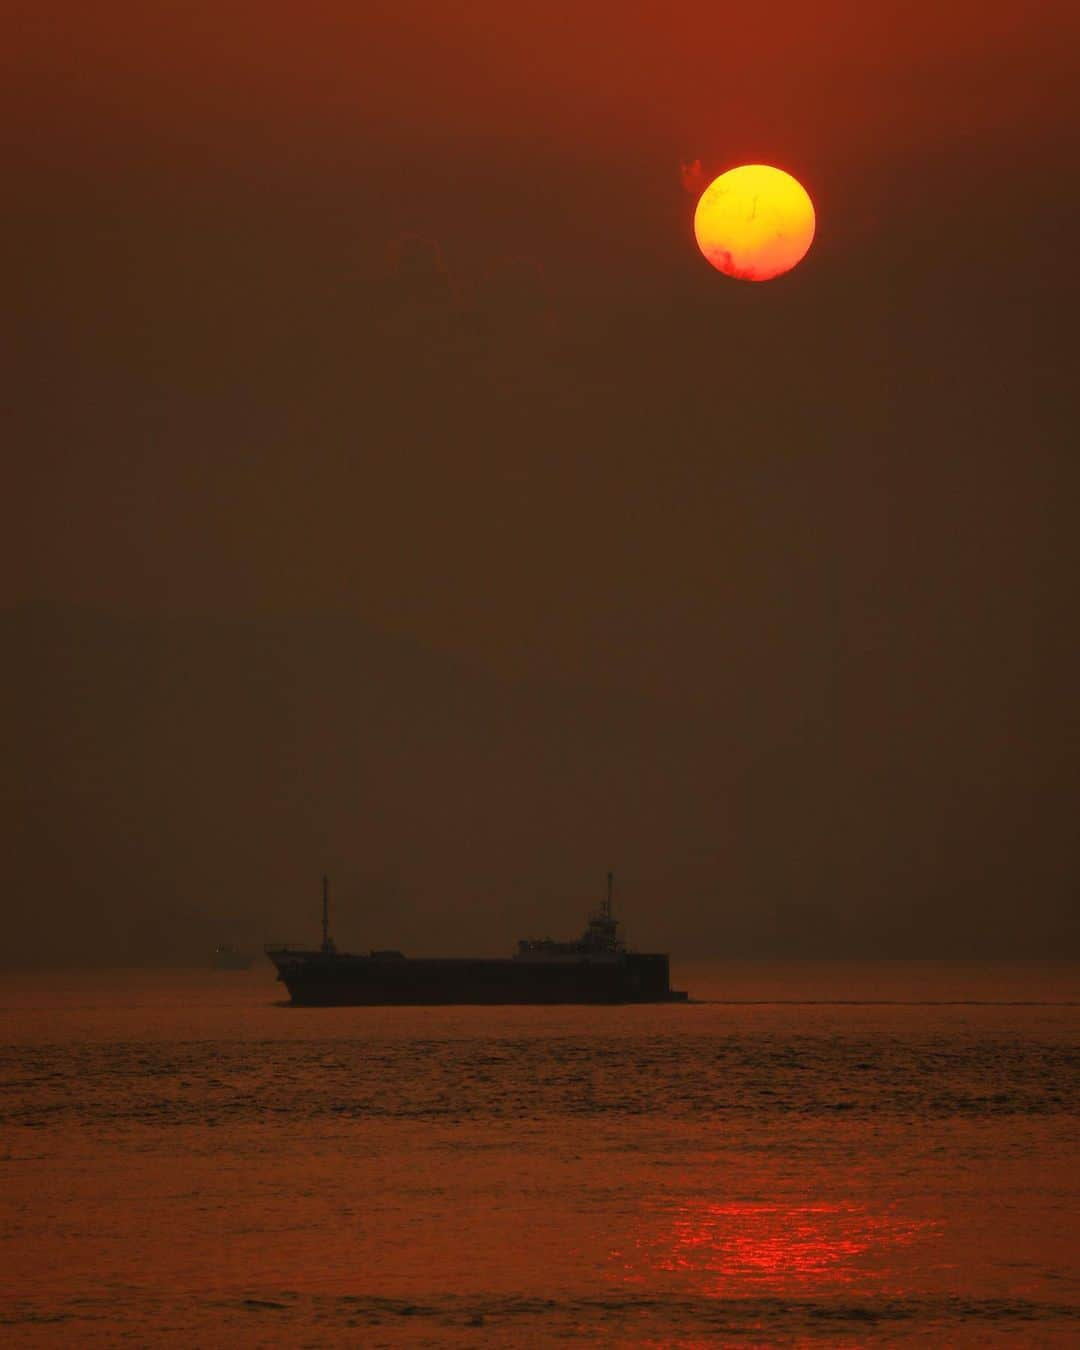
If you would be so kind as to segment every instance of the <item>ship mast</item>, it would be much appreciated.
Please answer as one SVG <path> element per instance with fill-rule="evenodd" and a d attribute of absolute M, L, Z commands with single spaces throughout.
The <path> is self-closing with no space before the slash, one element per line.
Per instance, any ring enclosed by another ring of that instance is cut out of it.
<path fill-rule="evenodd" d="M 333 947 L 329 937 L 328 906 L 329 906 L 328 877 L 324 874 L 322 881 L 322 952 L 330 952 Z"/>
<path fill-rule="evenodd" d="M 602 913 L 604 918 L 609 920 L 612 918 L 613 900 L 613 871 L 609 870 L 607 874 L 607 885 L 606 898 L 602 907 Z"/>

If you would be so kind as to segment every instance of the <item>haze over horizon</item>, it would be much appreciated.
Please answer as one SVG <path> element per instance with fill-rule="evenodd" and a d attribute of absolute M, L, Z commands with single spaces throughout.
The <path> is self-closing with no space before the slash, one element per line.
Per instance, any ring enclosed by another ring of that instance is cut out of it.
<path fill-rule="evenodd" d="M 613 864 L 632 941 L 686 956 L 1080 956 L 1076 595 L 1075 245 L 1080 199 L 1070 64 L 1079 20 L 1065 4 L 1028 16 L 1005 4 L 781 6 L 758 18 L 690 9 L 661 25 L 648 6 L 601 4 L 552 26 L 543 9 L 480 3 L 461 16 L 426 0 L 362 15 L 338 0 L 251 16 L 240 0 L 159 13 L 117 0 L 98 7 L 19 3 L 0 67 L 0 123 L 10 178 L 1 233 L 11 335 L 5 441 L 11 458 L 0 602 L 11 752 L 4 756 L 6 965 L 197 960 L 209 941 L 315 935 L 319 875 L 333 876 L 341 939 L 418 950 L 503 952 L 525 932 L 571 932 Z M 785 279 L 753 288 L 713 275 L 693 247 L 684 165 L 708 172 L 761 159 L 794 171 L 815 198 L 819 232 L 807 260 Z"/>

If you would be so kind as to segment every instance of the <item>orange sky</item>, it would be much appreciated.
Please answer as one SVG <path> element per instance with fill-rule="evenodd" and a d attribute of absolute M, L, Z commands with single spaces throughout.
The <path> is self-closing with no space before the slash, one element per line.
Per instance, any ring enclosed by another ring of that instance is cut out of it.
<path fill-rule="evenodd" d="M 2 56 L 10 178 L 6 223 L 9 294 L 29 372 L 49 371 L 58 392 L 42 425 L 29 381 L 14 413 L 37 447 L 25 466 L 32 505 L 13 520 L 14 556 L 2 576 L 7 595 L 138 606 L 344 607 L 488 652 L 522 636 L 485 584 L 498 533 L 500 418 L 509 415 L 505 370 L 454 374 L 425 329 L 408 350 L 431 389 L 457 388 L 456 416 L 479 419 L 449 455 L 420 452 L 433 493 L 413 502 L 415 474 L 384 460 L 361 491 L 343 482 L 362 462 L 327 448 L 409 433 L 387 404 L 386 361 L 401 362 L 405 345 L 386 347 L 372 301 L 391 239 L 412 230 L 438 242 L 457 303 L 467 310 L 495 294 L 484 276 L 515 254 L 530 257 L 560 338 L 559 360 L 520 355 L 547 392 L 515 437 L 508 482 L 526 475 L 534 501 L 516 501 L 511 531 L 544 553 L 553 504 L 586 540 L 607 492 L 636 518 L 656 491 L 651 451 L 639 441 L 633 403 L 649 387 L 659 425 L 683 422 L 702 382 L 740 369 L 741 397 L 724 409 L 733 436 L 752 424 L 754 400 L 811 408 L 819 391 L 847 427 L 827 433 L 832 452 L 862 460 L 858 437 L 895 424 L 891 404 L 901 396 L 912 415 L 942 384 L 923 378 L 923 333 L 962 363 L 952 388 L 998 380 L 991 368 L 1046 370 L 1047 359 L 999 343 L 980 355 L 1000 313 L 1011 342 L 1051 341 L 1058 318 L 1047 287 L 1074 267 L 1064 241 L 1077 207 L 1067 74 L 1076 20 L 1069 6 L 1042 6 L 1036 23 L 1009 4 L 786 6 L 720 20 L 712 6 L 593 5 L 553 25 L 547 6 L 469 5 L 466 18 L 441 5 L 22 5 Z M 699 268 L 679 164 L 700 158 L 709 172 L 758 157 L 790 167 L 811 191 L 820 216 L 811 269 L 749 313 Z M 405 504 L 430 539 L 459 558 L 468 578 L 451 596 L 433 600 L 415 556 L 403 558 L 367 597 L 348 514 L 374 511 L 361 533 L 378 557 L 397 556 Z M 671 505 L 660 531 L 709 500 L 738 503 L 743 460 L 717 454 L 702 490 L 681 496 L 699 469 L 692 440 L 671 458 Z M 589 630 L 578 579 L 558 560 L 513 591 L 568 590 L 560 623 Z M 721 520 L 722 544 L 695 569 L 713 587 L 729 585 L 743 523 Z M 71 515 L 73 550 L 55 547 L 38 524 L 47 503 Z M 603 573 L 613 555 L 636 577 L 640 555 L 616 540 L 583 570 Z M 458 494 L 471 526 L 453 541 L 438 507 Z M 737 335 L 746 322 L 772 345 L 767 365 Z M 159 432 L 178 448 L 147 459 L 138 448 Z M 650 376 L 619 400 L 617 381 L 641 366 Z M 660 592 L 683 583 L 662 570 L 638 580 Z M 599 449 L 583 459 L 571 447 L 577 434 Z M 680 558 L 686 532 L 678 530 L 664 557 Z M 469 337 L 447 339 L 460 365 Z M 425 325 L 412 306 L 393 322 Z M 561 449 L 542 441 L 547 416 Z M 526 340 L 515 317 L 511 352 Z M 83 433 L 93 449 L 70 453 Z"/>
<path fill-rule="evenodd" d="M 326 3 L 174 5 L 40 3 L 17 3 L 2 56 L 8 144 L 32 157 L 101 161 L 147 150 L 218 168 L 243 162 L 245 173 L 288 173 L 307 165 L 362 174 L 365 153 L 396 152 L 420 176 L 435 160 L 494 156 L 498 172 L 529 171 L 546 154 L 593 164 L 601 175 L 608 156 L 636 165 L 681 155 L 728 167 L 733 162 L 787 157 L 818 178 L 909 150 L 982 136 L 1005 136 L 1014 154 L 1018 135 L 1064 137 L 1070 106 L 1068 51 L 1078 32 L 1074 8 L 1064 3 L 1043 5 L 1033 14 L 1006 3 L 793 3 L 719 11 L 712 5 L 596 4 L 575 9 L 552 24 L 548 5 L 474 0 L 463 13 L 441 3 L 368 4 Z"/>

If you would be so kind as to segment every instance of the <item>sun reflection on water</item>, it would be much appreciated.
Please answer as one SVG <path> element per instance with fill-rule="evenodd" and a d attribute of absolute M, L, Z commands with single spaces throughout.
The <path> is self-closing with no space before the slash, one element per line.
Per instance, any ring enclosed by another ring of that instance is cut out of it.
<path fill-rule="evenodd" d="M 689 1203 L 667 1214 L 624 1249 L 610 1253 L 612 1262 L 627 1283 L 647 1283 L 663 1271 L 676 1283 L 701 1294 L 727 1297 L 740 1294 L 838 1292 L 874 1277 L 875 1284 L 893 1284 L 904 1261 L 904 1250 L 931 1225 L 849 1203 L 700 1202 Z"/>

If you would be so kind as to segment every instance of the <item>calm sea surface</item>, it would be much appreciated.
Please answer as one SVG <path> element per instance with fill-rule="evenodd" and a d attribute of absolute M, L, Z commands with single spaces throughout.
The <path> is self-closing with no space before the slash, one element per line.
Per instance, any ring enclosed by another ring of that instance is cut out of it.
<path fill-rule="evenodd" d="M 4 977 L 0 1002 L 0 1342 L 17 1345 L 538 1345 L 579 1341 L 608 1345 L 843 1345 L 1080 1345 L 1077 1263 L 1080 976 L 1075 966 L 882 965 L 678 967 L 674 982 L 712 1003 L 616 1009 L 290 1009 L 268 967 L 241 974 L 125 972 Z"/>

